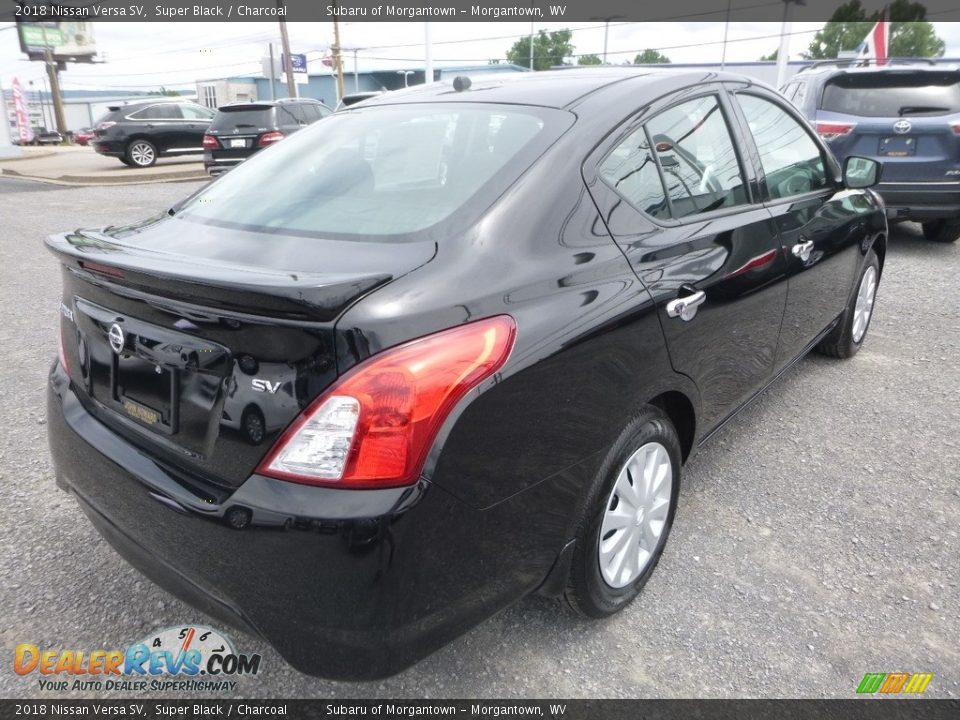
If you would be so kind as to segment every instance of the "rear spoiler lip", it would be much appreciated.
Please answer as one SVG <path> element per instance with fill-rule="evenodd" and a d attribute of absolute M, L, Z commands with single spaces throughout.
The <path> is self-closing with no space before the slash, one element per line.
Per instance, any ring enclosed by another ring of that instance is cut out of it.
<path fill-rule="evenodd" d="M 361 297 L 394 278 L 388 273 L 345 274 L 295 273 L 214 262 L 192 257 L 176 256 L 125 246 L 112 241 L 97 231 L 79 230 L 48 236 L 44 244 L 69 271 L 83 276 L 96 284 L 143 296 L 162 299 L 163 305 L 222 311 L 231 315 L 300 322 L 331 322 Z M 123 279 L 104 275 L 85 269 L 81 261 L 110 266 L 124 273 Z M 81 248 L 74 243 L 78 240 L 85 243 Z"/>

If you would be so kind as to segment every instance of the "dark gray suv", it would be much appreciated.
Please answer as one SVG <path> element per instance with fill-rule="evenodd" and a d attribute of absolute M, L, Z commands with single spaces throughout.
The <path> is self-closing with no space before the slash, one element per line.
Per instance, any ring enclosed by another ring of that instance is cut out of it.
<path fill-rule="evenodd" d="M 200 154 L 203 150 L 203 136 L 215 114 L 212 110 L 188 101 L 158 100 L 107 107 L 108 111 L 97 123 L 94 129 L 95 137 L 90 143 L 98 153 L 118 158 L 126 165 L 137 167 L 148 167 L 153 165 L 159 157 L 167 155 Z"/>

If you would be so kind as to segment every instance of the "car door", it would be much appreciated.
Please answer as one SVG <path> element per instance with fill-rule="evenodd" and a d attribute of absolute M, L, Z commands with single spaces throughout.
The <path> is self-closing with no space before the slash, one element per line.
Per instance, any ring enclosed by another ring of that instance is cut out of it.
<path fill-rule="evenodd" d="M 787 263 L 789 288 L 776 364 L 781 367 L 805 351 L 842 312 L 853 286 L 861 262 L 860 241 L 865 237 L 868 218 L 874 209 L 865 195 L 843 189 L 835 161 L 794 109 L 771 93 L 752 87 L 732 93 L 745 133 L 750 154 L 754 156 L 762 174 L 760 186 L 766 205 L 774 219 Z"/>
<path fill-rule="evenodd" d="M 786 299 L 786 263 L 779 246 L 774 222 L 758 195 L 754 169 L 740 151 L 725 92 L 716 84 L 688 89 L 640 113 L 621 134 L 598 148 L 584 167 L 584 177 L 611 234 L 655 300 L 673 368 L 695 380 L 701 396 L 699 425 L 706 432 L 717 425 L 770 378 Z"/>
<path fill-rule="evenodd" d="M 214 112 L 208 109 L 194 104 L 180 104 L 179 108 L 183 117 L 182 144 L 180 148 L 190 150 L 201 150 L 203 145 L 203 138 L 214 116 Z"/>

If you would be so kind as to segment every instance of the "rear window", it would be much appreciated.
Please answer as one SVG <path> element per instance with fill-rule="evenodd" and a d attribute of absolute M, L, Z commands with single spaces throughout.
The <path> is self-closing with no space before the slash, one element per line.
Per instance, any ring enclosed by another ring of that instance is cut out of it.
<path fill-rule="evenodd" d="M 887 72 L 840 75 L 828 81 L 823 92 L 821 108 L 828 111 L 866 117 L 897 117 L 903 115 L 946 115 L 960 112 L 960 74 L 953 72 L 925 72 Z"/>
<path fill-rule="evenodd" d="M 252 108 L 232 110 L 228 109 L 221 109 L 216 115 L 210 126 L 210 130 L 237 129 L 268 129 L 274 125 L 273 114 L 273 107 L 268 106 L 260 108 Z"/>
<path fill-rule="evenodd" d="M 295 134 L 251 158 L 192 198 L 178 213 L 181 218 L 242 229 L 319 237 L 396 236 L 397 240 L 442 236 L 478 217 L 572 122 L 573 116 L 565 111 L 530 107 L 445 103 L 370 107 L 336 114 Z"/>

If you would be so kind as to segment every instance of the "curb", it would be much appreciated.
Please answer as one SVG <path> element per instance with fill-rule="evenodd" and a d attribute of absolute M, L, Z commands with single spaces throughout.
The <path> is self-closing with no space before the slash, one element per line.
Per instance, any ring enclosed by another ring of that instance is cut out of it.
<path fill-rule="evenodd" d="M 1 168 L 0 175 L 50 184 L 66 186 L 100 186 L 154 184 L 169 182 L 183 182 L 210 179 L 206 172 L 194 170 L 131 178 L 105 178 L 93 176 L 76 176 L 66 175 L 53 178 L 41 176 L 30 175 L 7 168 Z"/>

